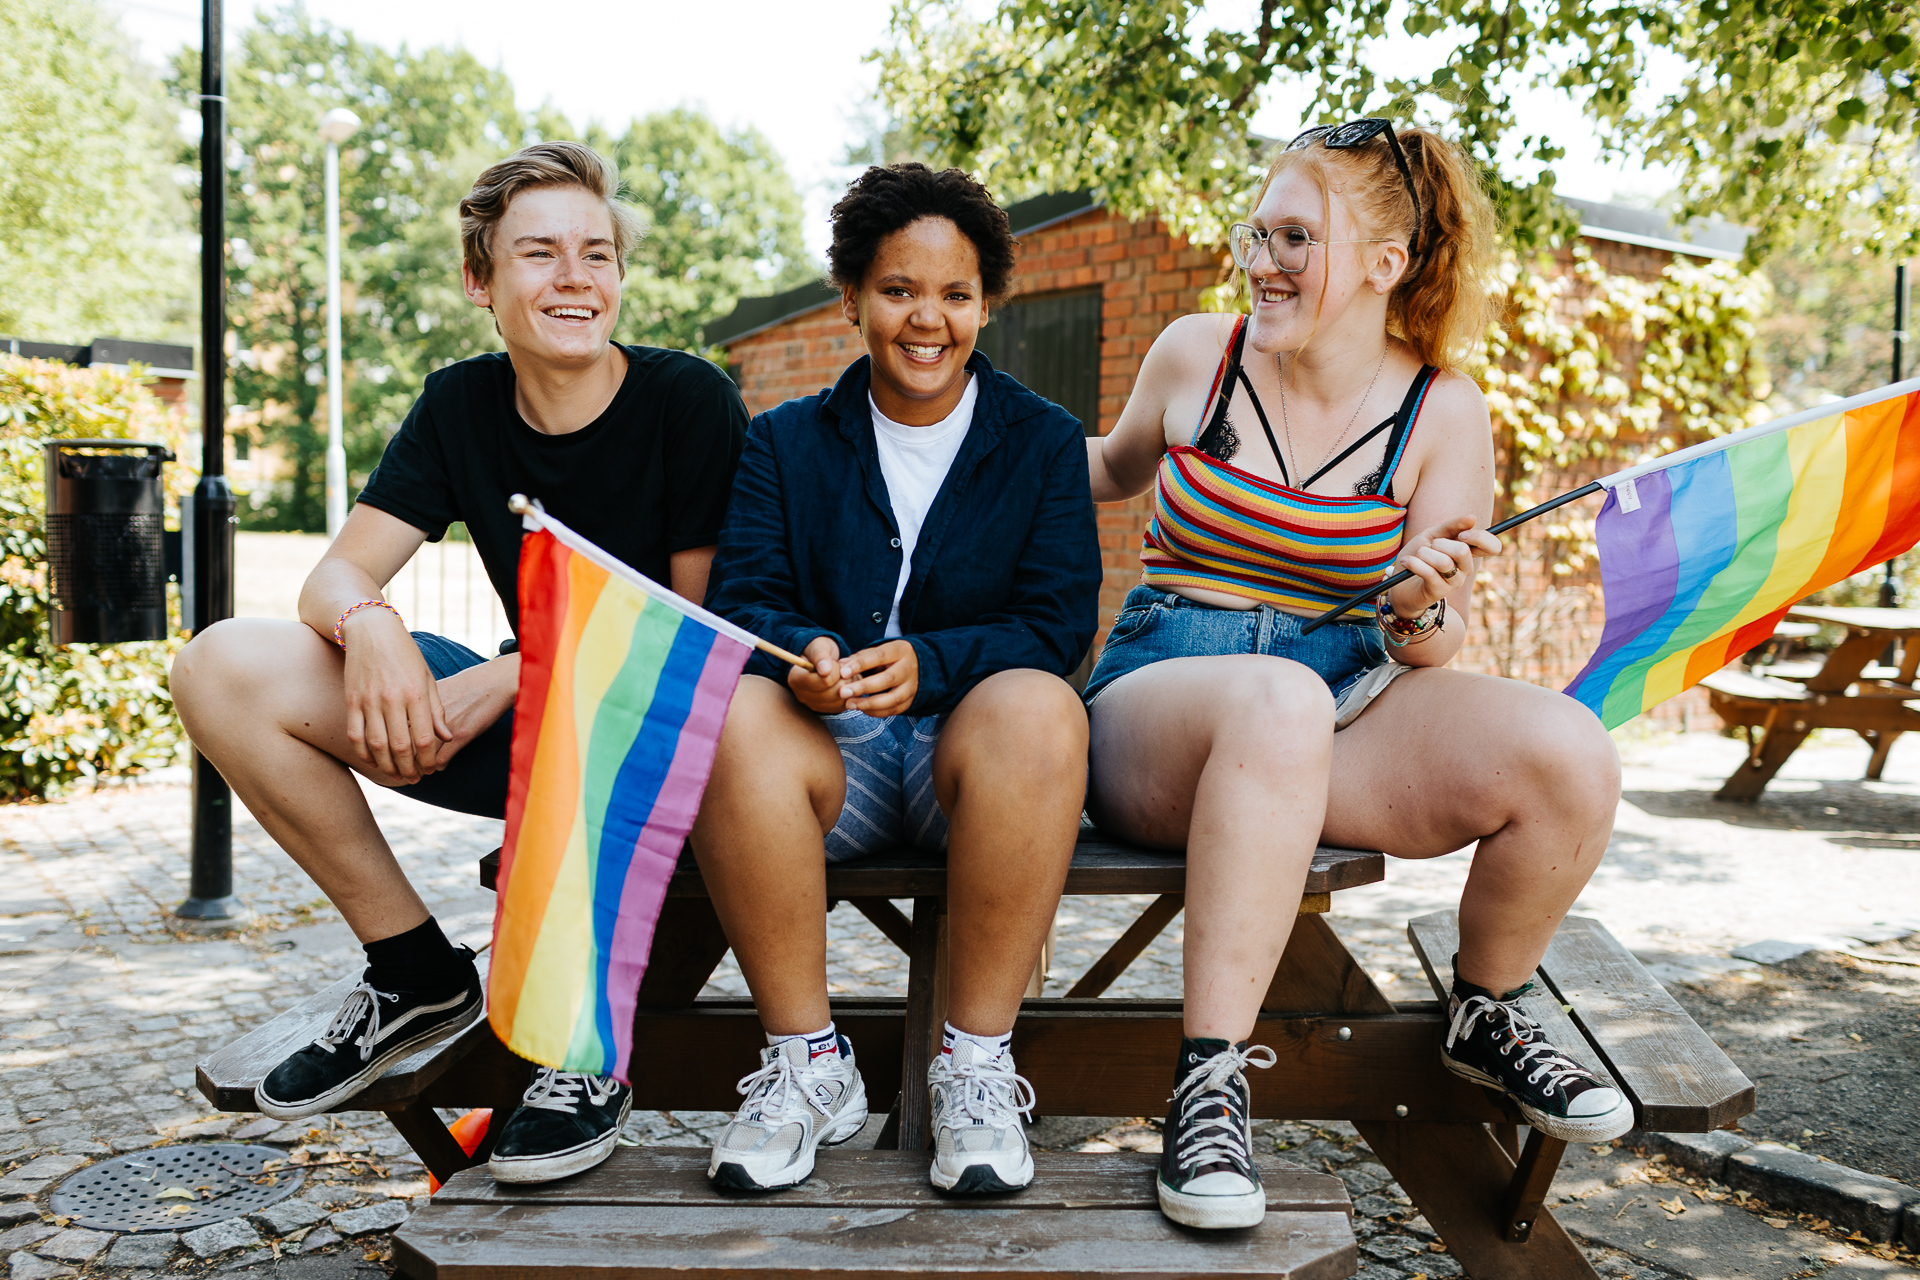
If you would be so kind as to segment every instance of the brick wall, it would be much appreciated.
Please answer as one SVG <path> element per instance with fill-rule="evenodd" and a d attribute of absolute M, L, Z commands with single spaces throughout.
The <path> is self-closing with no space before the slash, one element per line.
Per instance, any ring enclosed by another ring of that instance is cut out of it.
<path fill-rule="evenodd" d="M 1014 294 L 1033 295 L 1099 285 L 1104 299 L 1100 361 L 1099 431 L 1113 429 L 1153 340 L 1174 318 L 1199 310 L 1199 293 L 1221 280 L 1221 261 L 1215 254 L 1191 246 L 1156 221 L 1130 222 L 1098 209 L 1021 238 Z M 1560 687 L 1575 673 L 1598 638 L 1601 616 L 1597 569 L 1553 578 L 1551 538 L 1529 525 L 1527 532 L 1493 568 L 1499 575 L 1493 590 L 1480 592 L 1475 625 L 1455 666 Z M 752 414 L 831 385 L 864 348 L 835 305 L 827 305 L 734 343 L 728 349 L 747 407 Z M 1139 548 L 1150 509 L 1150 494 L 1125 503 L 1100 506 L 1097 517 L 1105 578 L 1101 595 L 1101 640 L 1127 591 L 1139 581 Z M 1609 271 L 1655 278 L 1672 258 L 1666 251 L 1590 239 L 1586 245 Z M 1705 701 L 1690 694 L 1659 710 L 1660 719 L 1704 719 Z M 1560 492 L 1592 476 L 1550 477 L 1544 492 Z"/>

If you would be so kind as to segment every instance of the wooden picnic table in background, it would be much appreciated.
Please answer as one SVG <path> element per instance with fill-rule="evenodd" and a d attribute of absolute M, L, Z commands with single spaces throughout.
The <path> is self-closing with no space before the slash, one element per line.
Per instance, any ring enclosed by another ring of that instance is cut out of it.
<path fill-rule="evenodd" d="M 1820 663 L 1777 663 L 1745 671 L 1730 667 L 1703 679 L 1714 709 L 1727 723 L 1747 728 L 1750 755 L 1716 794 L 1723 799 L 1754 802 L 1802 742 L 1817 728 L 1842 728 L 1857 732 L 1873 747 L 1865 778 L 1880 779 L 1891 744 L 1904 732 L 1920 729 L 1920 691 L 1915 688 L 1916 671 L 1920 668 L 1920 609 L 1801 605 L 1787 612 L 1795 623 L 1842 626 L 1846 634 Z M 1881 664 L 1879 658 L 1897 644 L 1900 658 L 1897 667 Z"/>

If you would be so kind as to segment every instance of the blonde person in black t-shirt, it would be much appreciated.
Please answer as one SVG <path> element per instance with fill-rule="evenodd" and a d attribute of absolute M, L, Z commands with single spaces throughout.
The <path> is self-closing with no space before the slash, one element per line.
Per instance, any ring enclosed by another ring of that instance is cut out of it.
<path fill-rule="evenodd" d="M 519 526 L 505 506 L 510 493 L 524 492 L 629 564 L 695 601 L 702 598 L 748 419 L 735 387 L 717 368 L 693 355 L 612 343 L 626 256 L 639 230 L 633 213 L 617 201 L 614 165 L 578 143 L 537 143 L 482 173 L 460 207 L 467 297 L 492 313 L 506 348 L 435 372 L 300 597 L 300 621 L 224 620 L 192 639 L 172 668 L 172 692 L 191 737 L 274 839 L 312 876 L 353 929 L 368 955 L 364 977 L 321 1038 L 281 1062 L 256 1091 L 262 1112 L 292 1120 L 339 1107 L 403 1055 L 472 1023 L 485 1005 L 471 951 L 450 944 L 393 856 L 353 774 L 442 807 L 485 816 L 504 817 L 518 654 L 485 658 L 445 638 L 409 631 L 381 593 L 422 544 L 463 521 L 515 628 Z M 502 1181 L 544 1181 L 584 1170 L 610 1154 L 631 1102 L 630 1090 L 612 1079 L 538 1069 L 524 1102 L 500 1132 L 490 1166 Z"/>

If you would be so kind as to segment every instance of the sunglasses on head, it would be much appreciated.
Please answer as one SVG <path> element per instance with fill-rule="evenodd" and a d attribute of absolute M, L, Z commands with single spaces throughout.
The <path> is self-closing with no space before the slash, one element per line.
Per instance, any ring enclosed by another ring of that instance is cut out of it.
<path fill-rule="evenodd" d="M 1389 121 L 1383 118 L 1371 117 L 1352 120 L 1339 125 L 1314 127 L 1300 133 L 1287 144 L 1285 150 L 1291 152 L 1319 143 L 1331 150 L 1356 149 L 1366 145 L 1384 133 L 1394 161 L 1413 203 L 1415 214 L 1413 234 L 1409 238 L 1408 251 L 1410 259 L 1417 256 L 1420 228 L 1422 224 L 1422 208 L 1411 173 L 1410 165 Z"/>

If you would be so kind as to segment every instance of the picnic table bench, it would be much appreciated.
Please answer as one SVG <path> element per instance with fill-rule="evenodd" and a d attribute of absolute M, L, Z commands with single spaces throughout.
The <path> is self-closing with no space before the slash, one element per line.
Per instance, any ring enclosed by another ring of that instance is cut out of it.
<path fill-rule="evenodd" d="M 889 1114 L 874 1151 L 822 1151 L 812 1181 L 796 1190 L 756 1196 L 709 1187 L 704 1151 L 624 1147 L 597 1170 L 541 1187 L 496 1186 L 483 1168 L 488 1148 L 464 1155 L 433 1109 L 513 1108 L 530 1071 L 481 1024 L 403 1061 L 342 1109 L 384 1109 L 445 1187 L 395 1235 L 395 1264 L 412 1277 L 751 1275 L 829 1270 L 863 1275 L 1084 1274 L 1351 1276 L 1359 1266 L 1344 1186 L 1327 1174 L 1266 1163 L 1269 1216 L 1250 1231 L 1190 1233 L 1156 1210 L 1150 1155 L 1036 1152 L 1036 1184 L 1008 1197 L 944 1197 L 926 1185 L 926 1072 L 944 1015 L 946 972 L 944 868 L 936 857 L 905 851 L 826 869 L 828 897 L 854 905 L 909 957 L 905 997 L 833 999 L 835 1021 L 855 1041 L 874 1114 Z M 1323 919 L 1334 893 L 1385 878 L 1382 853 L 1322 848 L 1315 855 L 1291 939 L 1267 994 L 1253 1041 L 1273 1047 L 1280 1062 L 1253 1083 L 1255 1118 L 1351 1121 L 1470 1276 L 1572 1280 L 1596 1275 L 1545 1203 L 1564 1144 L 1532 1133 L 1520 1144 L 1520 1116 L 1504 1098 L 1448 1073 L 1438 1060 L 1457 924 L 1451 911 L 1413 920 L 1408 933 L 1438 999 L 1391 1002 Z M 1181 1002 L 1102 995 L 1182 908 L 1184 860 L 1177 854 L 1134 848 L 1084 828 L 1064 892 L 1077 895 L 1156 894 L 1136 921 L 1065 995 L 1024 1001 L 1013 1050 L 1046 1115 L 1162 1115 L 1181 1029 Z M 1569 918 L 1550 947 L 1531 1008 L 1557 1043 L 1611 1076 L 1632 1098 L 1641 1127 L 1682 1133 L 1721 1128 L 1753 1109 L 1753 1086 L 1660 986 L 1596 921 Z M 752 1065 L 765 1041 L 750 1000 L 698 996 L 728 948 L 696 869 L 686 864 L 671 882 L 635 1014 L 634 1105 L 637 1109 L 732 1111 L 736 1069 Z M 200 1062 L 199 1087 L 221 1110 L 253 1110 L 252 1087 L 285 1054 L 318 1034 L 356 978 L 347 978 Z"/>
<path fill-rule="evenodd" d="M 1839 625 L 1846 634 L 1821 663 L 1782 663 L 1742 671 L 1730 666 L 1703 679 L 1713 709 L 1727 725 L 1745 728 L 1750 755 L 1716 793 L 1722 799 L 1753 802 L 1815 728 L 1855 730 L 1872 748 L 1865 776 L 1878 781 L 1892 745 L 1903 733 L 1920 729 L 1920 690 L 1914 683 L 1920 671 L 1920 610 L 1795 606 L 1786 616 L 1801 623 Z M 1889 645 L 1898 642 L 1902 659 L 1896 668 L 1878 662 Z"/>

